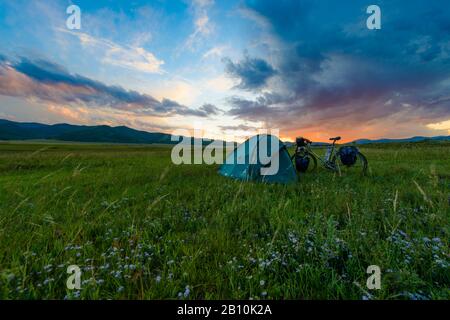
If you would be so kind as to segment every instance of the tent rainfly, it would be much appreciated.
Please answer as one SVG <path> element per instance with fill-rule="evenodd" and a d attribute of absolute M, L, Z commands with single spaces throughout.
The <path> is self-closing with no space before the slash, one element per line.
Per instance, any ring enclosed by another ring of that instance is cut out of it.
<path fill-rule="evenodd" d="M 298 178 L 286 147 L 276 136 L 264 134 L 260 134 L 252 137 L 241 144 L 232 152 L 228 155 L 225 162 L 219 169 L 219 173 L 224 176 L 246 181 L 257 181 L 271 183 L 287 183 L 296 182 Z"/>

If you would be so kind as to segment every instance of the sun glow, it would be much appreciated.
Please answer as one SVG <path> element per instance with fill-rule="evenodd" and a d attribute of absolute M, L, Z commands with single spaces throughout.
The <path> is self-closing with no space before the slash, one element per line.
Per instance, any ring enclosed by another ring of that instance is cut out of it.
<path fill-rule="evenodd" d="M 448 134 L 450 134 L 450 118 L 449 120 L 443 121 L 441 122 L 428 124 L 427 127 L 434 130 L 447 130 Z"/>

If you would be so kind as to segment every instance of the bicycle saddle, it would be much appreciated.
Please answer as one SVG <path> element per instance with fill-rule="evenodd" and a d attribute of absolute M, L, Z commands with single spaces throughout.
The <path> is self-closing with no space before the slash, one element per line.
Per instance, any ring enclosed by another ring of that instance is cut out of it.
<path fill-rule="evenodd" d="M 337 141 L 341 140 L 341 137 L 339 136 L 337 137 L 331 138 L 328 140 Z"/>

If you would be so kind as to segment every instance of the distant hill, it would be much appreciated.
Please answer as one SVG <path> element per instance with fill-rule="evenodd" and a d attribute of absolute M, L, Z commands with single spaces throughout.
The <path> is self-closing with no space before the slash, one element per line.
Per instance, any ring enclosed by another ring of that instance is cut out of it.
<path fill-rule="evenodd" d="M 382 143 L 409 142 L 433 141 L 448 141 L 450 140 L 450 136 L 439 136 L 429 137 L 419 136 L 415 136 L 415 137 L 399 139 L 378 139 L 374 140 L 366 139 L 360 139 L 353 141 L 353 143 L 358 144 Z"/>
<path fill-rule="evenodd" d="M 93 126 L 62 124 L 51 125 L 36 123 L 23 123 L 0 119 L 0 140 L 55 140 L 79 142 L 93 142 L 116 143 L 158 144 L 173 144 L 178 142 L 171 142 L 171 135 L 163 133 L 153 133 L 137 130 L 124 126 L 113 127 L 105 125 Z"/>
<path fill-rule="evenodd" d="M 330 143 L 322 142 L 312 142 L 311 146 L 314 147 L 322 147 L 330 145 Z M 291 147 L 296 145 L 296 143 L 294 142 L 286 141 L 282 142 L 288 147 Z"/>
<path fill-rule="evenodd" d="M 178 142 L 171 142 L 171 134 L 149 132 L 137 130 L 124 126 L 111 127 L 106 125 L 90 126 L 82 125 L 60 124 L 51 125 L 36 123 L 17 122 L 0 119 L 0 140 L 54 140 L 78 142 L 122 143 L 149 144 L 175 144 Z M 352 142 L 356 144 L 384 143 L 397 142 L 417 142 L 429 140 L 438 141 L 450 140 L 450 136 L 443 136 L 429 137 L 417 136 L 412 138 L 400 139 L 380 139 L 376 140 L 360 139 Z M 318 142 L 314 142 L 312 146 L 325 146 L 330 143 Z M 288 146 L 294 145 L 296 143 L 285 141 Z M 203 144 L 209 144 L 205 140 Z"/>
<path fill-rule="evenodd" d="M 437 136 L 431 137 L 419 136 L 415 136 L 415 137 L 399 139 L 387 139 L 387 138 L 371 140 L 372 139 L 361 139 L 355 140 L 346 144 L 365 144 L 386 143 L 402 143 L 411 142 L 434 141 L 450 141 L 450 136 Z M 330 143 L 324 142 L 313 142 L 312 145 L 313 146 L 321 147 L 330 145 Z M 296 145 L 295 142 L 284 142 L 288 147 Z"/>

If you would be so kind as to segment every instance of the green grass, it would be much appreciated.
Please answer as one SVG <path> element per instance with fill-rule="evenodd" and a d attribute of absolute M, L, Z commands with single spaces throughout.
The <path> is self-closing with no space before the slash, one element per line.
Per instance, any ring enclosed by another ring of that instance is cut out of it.
<path fill-rule="evenodd" d="M 378 145 L 361 148 L 369 160 L 370 174 L 366 177 L 348 173 L 338 176 L 323 169 L 301 176 L 299 183 L 289 186 L 239 182 L 218 176 L 217 166 L 197 165 L 172 165 L 170 158 L 170 148 L 165 146 L 135 146 L 47 143 L 0 143 L 0 298 L 5 299 L 200 299 L 360 299 L 364 296 L 374 299 L 450 299 L 450 268 L 449 245 L 450 143 L 434 143 Z M 66 290 L 67 266 L 73 264 L 82 267 L 82 289 L 77 291 Z M 381 290 L 366 290 L 366 267 L 377 264 L 382 269 Z"/>

